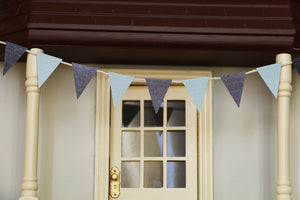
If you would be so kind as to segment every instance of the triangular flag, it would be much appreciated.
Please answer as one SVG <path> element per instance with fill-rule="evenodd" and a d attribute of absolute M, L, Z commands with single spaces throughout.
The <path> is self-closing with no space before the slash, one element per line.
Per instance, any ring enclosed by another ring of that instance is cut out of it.
<path fill-rule="evenodd" d="M 157 113 L 162 103 L 166 93 L 172 81 L 171 79 L 154 79 L 146 78 L 146 81 L 150 95 L 152 100 L 152 104 L 156 113 Z"/>
<path fill-rule="evenodd" d="M 109 72 L 109 76 L 111 88 L 113 101 L 115 108 L 116 106 L 124 94 L 131 83 L 134 79 L 134 77 L 120 74 L 115 73 L 111 72 Z"/>
<path fill-rule="evenodd" d="M 6 44 L 5 49 L 4 64 L 3 75 L 13 66 L 22 55 L 26 52 L 27 48 L 7 41 Z"/>
<path fill-rule="evenodd" d="M 277 99 L 279 83 L 281 68 L 281 63 L 276 63 L 274 64 L 273 64 L 257 68 L 256 69 L 261 77 L 264 81 L 276 99 Z"/>
<path fill-rule="evenodd" d="M 300 57 L 298 57 L 294 59 L 293 58 L 292 63 L 293 65 L 296 69 L 299 75 L 300 75 Z"/>
<path fill-rule="evenodd" d="M 226 87 L 236 103 L 238 107 L 240 106 L 240 102 L 242 94 L 244 83 L 246 72 L 240 72 L 238 73 L 231 74 L 225 75 L 223 75 L 220 77 Z"/>
<path fill-rule="evenodd" d="M 86 66 L 75 63 L 72 63 L 73 72 L 75 84 L 77 99 L 79 98 L 83 91 L 86 87 L 94 75 L 97 71 L 97 68 L 93 67 Z"/>
<path fill-rule="evenodd" d="M 38 77 L 38 87 L 40 88 L 43 84 L 54 71 L 60 63 L 61 63 L 62 59 L 58 58 L 45 54 L 37 52 L 37 59 Z"/>
<path fill-rule="evenodd" d="M 204 78 L 199 78 L 193 79 L 183 80 L 183 82 L 188 92 L 197 108 L 200 113 L 201 109 L 201 108 L 203 100 L 207 86 L 209 78 L 210 77 L 202 77 Z"/>

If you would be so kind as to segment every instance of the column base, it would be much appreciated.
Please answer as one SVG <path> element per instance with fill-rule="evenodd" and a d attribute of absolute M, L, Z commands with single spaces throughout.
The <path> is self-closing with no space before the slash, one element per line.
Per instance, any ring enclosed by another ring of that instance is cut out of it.
<path fill-rule="evenodd" d="M 37 192 L 38 188 L 37 179 L 36 177 L 30 177 L 32 178 L 25 177 L 27 178 L 23 178 L 22 191 L 21 198 L 20 196 L 19 200 L 39 200 L 38 194 Z"/>
<path fill-rule="evenodd" d="M 26 196 L 22 196 L 17 200 L 39 200 L 39 198 L 38 197 Z"/>
<path fill-rule="evenodd" d="M 291 200 L 292 199 L 291 196 L 287 196 L 283 195 L 281 196 L 277 196 L 277 200 Z"/>
<path fill-rule="evenodd" d="M 292 198 L 291 193 L 292 195 L 292 190 L 290 185 L 281 185 L 277 187 L 277 200 L 291 200 Z"/>

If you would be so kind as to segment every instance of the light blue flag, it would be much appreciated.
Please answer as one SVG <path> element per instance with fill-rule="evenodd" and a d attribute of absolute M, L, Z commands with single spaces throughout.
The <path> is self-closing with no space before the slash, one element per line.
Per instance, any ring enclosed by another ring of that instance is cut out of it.
<path fill-rule="evenodd" d="M 115 108 L 116 106 L 124 94 L 131 83 L 134 79 L 134 77 L 129 76 L 115 73 L 109 72 L 109 77 L 111 88 L 113 101 Z"/>
<path fill-rule="evenodd" d="M 200 78 L 183 80 L 183 82 L 187 90 L 198 110 L 200 113 L 203 100 L 207 86 L 209 78 L 210 77 L 202 77 L 204 78 Z"/>
<path fill-rule="evenodd" d="M 58 58 L 45 54 L 41 53 L 37 53 L 37 59 L 38 77 L 38 87 L 40 88 L 48 78 L 54 71 L 60 63 L 61 63 L 62 59 Z"/>
<path fill-rule="evenodd" d="M 267 65 L 262 67 L 256 68 L 259 74 L 262 78 L 276 99 L 277 99 L 279 83 L 281 68 L 281 63 L 274 63 L 276 64 Z"/>

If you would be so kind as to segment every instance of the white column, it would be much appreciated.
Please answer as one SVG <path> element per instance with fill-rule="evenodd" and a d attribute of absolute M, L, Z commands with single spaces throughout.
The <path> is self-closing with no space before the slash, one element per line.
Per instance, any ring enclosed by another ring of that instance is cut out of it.
<path fill-rule="evenodd" d="M 291 83 L 292 79 L 292 69 L 291 65 L 287 65 L 282 67 L 281 71 L 278 95 L 278 113 L 277 132 L 278 142 L 277 140 L 278 146 L 278 158 L 277 163 L 278 167 L 277 194 L 277 200 L 291 200 L 291 196 L 292 192 L 290 181 L 290 139 L 289 135 L 290 115 L 290 100 L 292 89 Z M 291 55 L 283 53 L 276 56 L 276 62 L 287 63 L 291 62 Z"/>
<path fill-rule="evenodd" d="M 37 169 L 38 147 L 38 140 L 39 118 L 39 108 L 40 90 L 38 87 L 37 70 L 36 55 L 28 53 L 27 59 L 26 72 L 26 77 L 27 79 L 25 83 L 27 95 L 27 102 L 26 125 L 26 133 L 25 154 L 24 175 L 22 187 L 22 194 L 19 200 L 39 200 L 37 192 L 38 188 L 37 179 Z M 42 49 L 34 48 L 30 51 L 37 52 L 43 52 Z"/>

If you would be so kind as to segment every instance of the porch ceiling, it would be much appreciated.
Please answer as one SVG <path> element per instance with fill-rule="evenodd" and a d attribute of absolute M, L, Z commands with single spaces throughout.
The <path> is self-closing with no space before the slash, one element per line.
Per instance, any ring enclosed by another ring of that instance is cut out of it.
<path fill-rule="evenodd" d="M 79 0 L 75 1 L 67 0 L 5 0 L 0 2 L 0 39 L 15 42 L 30 47 L 43 47 L 47 53 L 77 62 L 152 64 L 233 65 L 242 65 L 246 66 L 258 63 L 267 63 L 274 59 L 274 54 L 282 51 L 292 52 L 295 47 L 300 47 L 300 0 L 256 0 L 252 1 L 232 0 L 214 0 L 210 1 L 198 0 L 108 0 L 93 1 Z"/>

